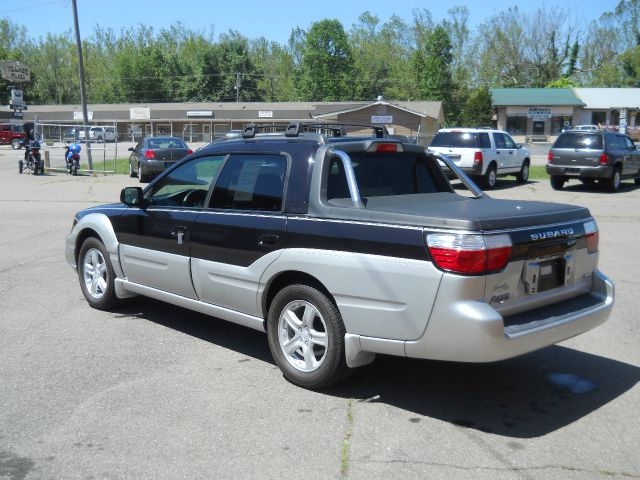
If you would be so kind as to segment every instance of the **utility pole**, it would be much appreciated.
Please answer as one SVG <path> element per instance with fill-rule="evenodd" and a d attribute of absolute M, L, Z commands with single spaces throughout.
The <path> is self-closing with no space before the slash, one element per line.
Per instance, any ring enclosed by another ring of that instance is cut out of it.
<path fill-rule="evenodd" d="M 236 102 L 239 102 L 240 90 L 240 73 L 238 70 L 236 73 L 236 83 L 235 87 L 236 91 Z"/>
<path fill-rule="evenodd" d="M 76 0 L 72 0 L 72 7 L 74 19 L 75 32 L 78 55 L 80 90 L 83 116 L 84 134 L 85 143 L 87 147 L 87 151 L 88 167 L 90 171 L 93 171 L 93 167 L 90 142 L 89 136 L 88 117 L 87 102 L 85 88 L 84 70 L 82 48 L 79 29 Z"/>

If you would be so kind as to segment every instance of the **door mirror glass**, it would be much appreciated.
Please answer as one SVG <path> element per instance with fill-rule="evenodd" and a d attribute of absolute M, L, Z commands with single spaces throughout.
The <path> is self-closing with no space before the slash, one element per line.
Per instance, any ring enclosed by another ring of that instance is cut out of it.
<path fill-rule="evenodd" d="M 134 147 L 130 147 L 129 146 L 128 151 L 132 152 L 136 150 L 135 149 Z"/>
<path fill-rule="evenodd" d="M 120 197 L 120 201 L 126 205 L 131 207 L 138 206 L 142 205 L 143 196 L 143 192 L 141 187 L 126 187 L 122 189 Z"/>

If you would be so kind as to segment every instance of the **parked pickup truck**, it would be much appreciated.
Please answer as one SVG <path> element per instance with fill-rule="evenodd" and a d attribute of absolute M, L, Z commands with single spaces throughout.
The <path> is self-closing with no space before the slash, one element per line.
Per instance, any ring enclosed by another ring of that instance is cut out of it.
<path fill-rule="evenodd" d="M 372 137 L 320 136 L 318 126 L 293 123 L 281 134 L 260 134 L 255 126 L 246 127 L 241 137 L 211 144 L 170 167 L 143 190 L 139 187 L 124 187 L 119 203 L 78 211 L 66 243 L 66 260 L 77 271 L 82 291 L 90 307 L 108 310 L 123 298 L 141 294 L 265 332 L 274 358 L 287 380 L 306 388 L 320 389 L 345 378 L 351 369 L 372 362 L 376 353 L 462 362 L 490 362 L 517 356 L 561 341 L 587 331 L 606 321 L 614 303 L 614 285 L 598 268 L 598 228 L 588 209 L 577 206 L 490 198 L 444 156 L 440 157 L 472 192 L 471 197 L 454 192 L 436 157 L 420 146 L 387 139 L 377 126 Z"/>

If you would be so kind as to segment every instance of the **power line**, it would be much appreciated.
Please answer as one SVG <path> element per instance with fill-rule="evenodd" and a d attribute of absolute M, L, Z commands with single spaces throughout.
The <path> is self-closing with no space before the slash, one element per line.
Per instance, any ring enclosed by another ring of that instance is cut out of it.
<path fill-rule="evenodd" d="M 9 10 L 0 10 L 0 14 L 7 14 L 21 11 L 30 10 L 41 7 L 50 6 L 58 4 L 64 4 L 68 5 L 69 0 L 54 0 L 42 3 L 34 5 L 27 6 Z"/>

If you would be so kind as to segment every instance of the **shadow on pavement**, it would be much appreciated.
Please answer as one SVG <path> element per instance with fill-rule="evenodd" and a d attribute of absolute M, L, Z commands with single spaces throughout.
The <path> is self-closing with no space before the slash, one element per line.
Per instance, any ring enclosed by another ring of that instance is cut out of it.
<path fill-rule="evenodd" d="M 516 438 L 539 437 L 569 425 L 612 401 L 632 388 L 640 379 L 640 367 L 561 346 L 553 346 L 518 358 L 490 364 L 464 364 L 411 359 L 379 355 L 374 363 L 358 370 L 355 375 L 342 384 L 318 393 L 354 399 L 358 401 L 383 403 L 419 415 L 433 418 L 471 429 Z M 266 334 L 150 299 L 131 299 L 118 311 L 118 315 L 135 316 L 274 365 L 268 346 Z"/>

